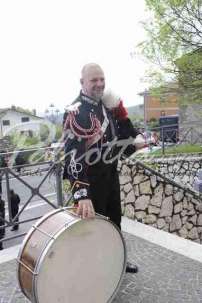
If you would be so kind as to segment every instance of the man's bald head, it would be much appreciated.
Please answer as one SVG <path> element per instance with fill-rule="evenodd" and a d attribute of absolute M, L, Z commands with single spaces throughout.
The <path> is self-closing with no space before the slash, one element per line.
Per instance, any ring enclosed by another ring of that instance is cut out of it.
<path fill-rule="evenodd" d="M 81 74 L 81 78 L 80 83 L 81 81 L 82 89 L 83 93 L 90 97 L 94 98 L 94 99 L 99 101 L 103 95 L 104 90 L 105 86 L 105 80 L 104 73 L 100 66 L 98 64 L 94 63 L 88 63 L 90 64 L 86 64 L 82 69 Z"/>
<path fill-rule="evenodd" d="M 88 74 L 97 70 L 98 71 L 102 71 L 103 74 L 102 68 L 97 64 L 95 63 L 89 63 L 85 65 L 84 65 L 81 71 L 81 78 L 83 78 L 87 76 L 88 76 Z"/>

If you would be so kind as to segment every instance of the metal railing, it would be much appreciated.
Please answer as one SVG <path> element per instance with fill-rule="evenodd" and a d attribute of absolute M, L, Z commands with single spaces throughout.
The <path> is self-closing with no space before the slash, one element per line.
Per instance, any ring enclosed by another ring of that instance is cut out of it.
<path fill-rule="evenodd" d="M 147 127 L 146 134 L 146 139 L 155 132 L 159 140 L 161 148 L 162 148 L 162 153 L 165 154 L 165 149 L 167 145 L 171 146 L 172 145 L 178 145 L 187 143 L 193 145 L 197 143 L 202 144 L 202 122 L 200 121 L 194 121 L 187 124 L 181 125 L 177 124 L 167 125 L 159 127 Z"/>
<path fill-rule="evenodd" d="M 0 216 L 0 233 L 6 230 L 10 227 L 13 227 L 17 224 L 21 224 L 37 220 L 43 216 L 33 216 L 32 218 L 26 219 L 19 221 L 20 217 L 30 203 L 33 199 L 33 197 L 37 196 L 46 203 L 50 206 L 55 209 L 62 206 L 64 201 L 63 194 L 62 173 L 64 165 L 59 156 L 59 153 L 55 153 L 53 161 L 45 161 L 37 163 L 20 165 L 16 166 L 0 168 L 1 183 L 4 180 L 5 184 L 6 203 L 8 207 L 8 218 Z M 32 192 L 30 196 L 25 202 L 15 216 L 16 217 L 12 217 L 11 202 L 11 197 L 10 193 L 11 187 L 11 182 L 12 178 L 16 179 Z M 56 203 L 51 202 L 45 195 L 40 192 L 41 187 L 47 179 L 47 178 L 51 176 L 55 178 L 56 199 Z M 33 167 L 35 174 L 41 174 L 42 178 L 38 184 L 34 186 L 25 181 L 23 177 L 29 175 L 33 175 Z M 0 238 L 0 242 L 11 240 L 23 236 L 27 233 L 21 233 L 13 236 Z M 19 175 L 16 171 L 19 167 L 22 171 Z M 9 152 L 10 155 L 17 152 Z M 44 152 L 46 149 L 44 147 Z M 25 152 L 24 150 L 20 152 Z M 37 169 L 34 168 L 37 166 Z M 29 168 L 29 170 L 26 169 Z"/>

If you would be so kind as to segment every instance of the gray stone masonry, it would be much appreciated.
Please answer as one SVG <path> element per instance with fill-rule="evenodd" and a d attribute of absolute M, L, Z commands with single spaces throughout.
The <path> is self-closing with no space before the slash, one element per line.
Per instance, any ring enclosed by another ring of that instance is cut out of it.
<path fill-rule="evenodd" d="M 182 183 L 188 187 L 193 187 L 196 181 L 198 172 L 202 169 L 202 154 L 191 155 L 181 154 L 181 155 L 158 158 L 150 159 L 151 158 L 144 159 L 145 164 L 146 163 L 162 174 L 176 181 L 177 182 Z"/>
<path fill-rule="evenodd" d="M 121 188 L 122 214 L 131 219 L 135 219 L 141 222 L 188 239 L 196 242 L 202 244 L 202 202 L 201 195 L 195 191 L 187 187 L 181 183 L 174 182 L 173 178 L 168 178 L 152 169 L 144 163 L 127 160 L 120 165 L 120 175 L 119 173 Z"/>

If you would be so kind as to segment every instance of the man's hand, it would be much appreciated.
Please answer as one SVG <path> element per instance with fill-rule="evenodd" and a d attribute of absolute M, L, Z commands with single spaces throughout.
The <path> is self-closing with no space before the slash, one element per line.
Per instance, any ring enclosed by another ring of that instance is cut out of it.
<path fill-rule="evenodd" d="M 83 218 L 93 218 L 95 217 L 95 213 L 93 205 L 91 200 L 89 199 L 83 199 L 78 202 L 77 215 L 81 216 Z"/>
<path fill-rule="evenodd" d="M 144 136 L 141 134 L 139 134 L 134 140 L 133 144 L 135 145 L 136 151 L 145 147 L 146 146 L 146 142 Z"/>

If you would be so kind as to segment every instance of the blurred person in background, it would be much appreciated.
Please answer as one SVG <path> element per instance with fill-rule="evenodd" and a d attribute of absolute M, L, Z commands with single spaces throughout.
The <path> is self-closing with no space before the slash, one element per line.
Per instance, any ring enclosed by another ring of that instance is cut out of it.
<path fill-rule="evenodd" d="M 0 227 L 4 226 L 5 222 L 4 223 L 5 215 L 5 201 L 3 200 L 2 199 L 0 194 Z M 1 228 L 0 231 L 0 240 L 5 236 L 5 227 L 3 228 Z M 3 250 L 3 243 L 0 241 L 0 250 Z"/>
<path fill-rule="evenodd" d="M 0 154 L 0 168 L 4 168 L 7 167 L 6 157 L 4 156 L 6 156 L 4 151 L 1 151 Z M 2 193 L 2 181 L 3 171 L 0 170 L 0 196 Z"/>
<path fill-rule="evenodd" d="M 11 209 L 11 215 L 13 220 L 14 218 L 18 213 L 19 209 L 20 199 L 19 195 L 14 192 L 15 191 L 11 189 L 10 192 Z M 18 230 L 19 226 L 18 222 L 19 220 L 19 219 L 18 217 L 15 221 L 15 223 L 11 230 L 14 231 Z"/>

